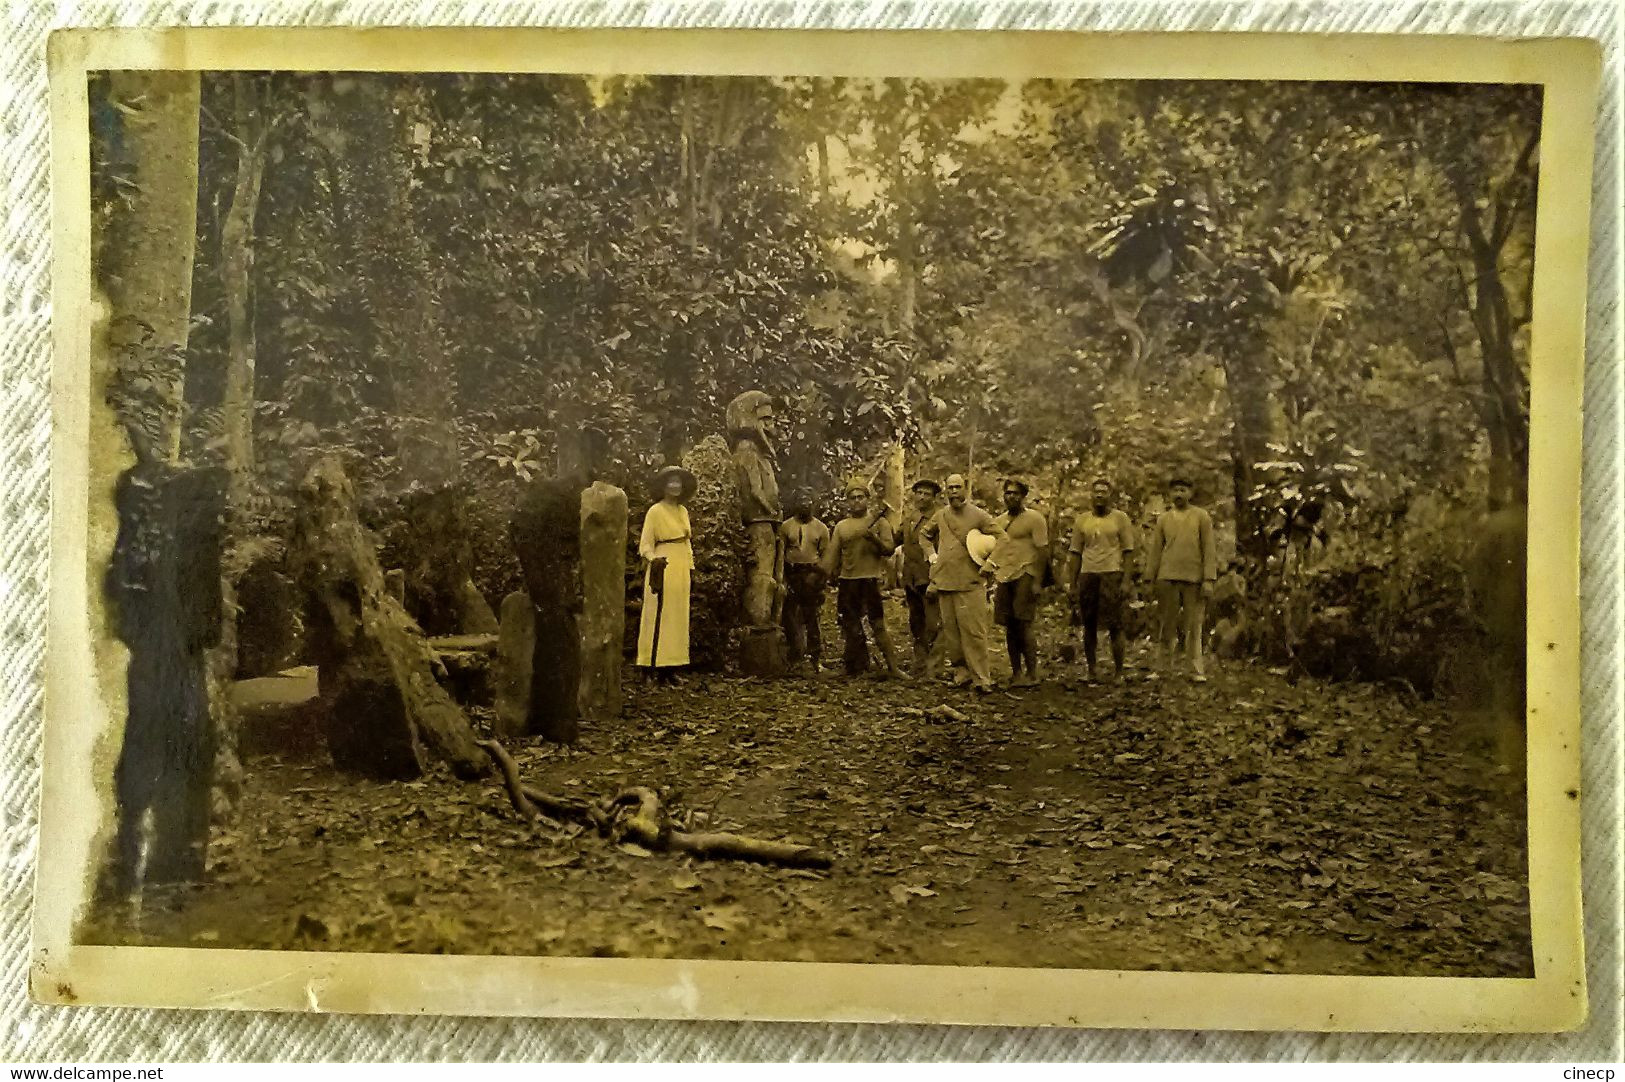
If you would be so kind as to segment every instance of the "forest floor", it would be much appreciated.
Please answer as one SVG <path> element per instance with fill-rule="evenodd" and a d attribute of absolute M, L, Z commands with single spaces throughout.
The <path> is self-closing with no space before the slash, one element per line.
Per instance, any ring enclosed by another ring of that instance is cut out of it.
<path fill-rule="evenodd" d="M 498 782 L 460 783 L 442 770 L 410 784 L 357 781 L 322 765 L 251 759 L 237 825 L 213 839 L 208 883 L 136 913 L 102 914 L 87 931 L 91 941 L 255 948 L 1361 974 L 1531 976 L 1521 794 L 1466 745 L 1461 719 L 1383 688 L 1297 680 L 1247 661 L 1213 664 L 1210 683 L 1145 679 L 1146 649 L 1135 647 L 1126 683 L 1086 687 L 1073 667 L 1054 665 L 1040 689 L 980 696 L 936 682 L 890 682 L 833 675 L 767 681 L 696 674 L 674 689 L 628 677 L 626 715 L 616 726 L 586 730 L 574 749 L 536 743 L 512 746 L 529 785 L 561 795 L 598 797 L 638 783 L 658 788 L 670 807 L 716 829 L 816 845 L 835 856 L 832 870 L 819 872 L 651 853 L 566 824 L 522 825 Z M 969 721 L 932 716 L 945 703 Z"/>

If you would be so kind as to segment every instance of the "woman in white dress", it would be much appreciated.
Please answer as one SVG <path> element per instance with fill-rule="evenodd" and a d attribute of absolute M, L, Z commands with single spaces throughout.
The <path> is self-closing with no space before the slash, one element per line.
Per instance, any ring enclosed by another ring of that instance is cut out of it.
<path fill-rule="evenodd" d="M 689 617 L 693 560 L 690 519 L 685 505 L 697 489 L 697 480 L 691 472 L 676 466 L 663 469 L 654 477 L 653 488 L 658 501 L 646 513 L 638 551 L 646 563 L 644 595 L 638 638 L 637 665 L 648 667 L 653 675 L 664 682 L 675 681 L 675 670 L 689 664 Z"/>

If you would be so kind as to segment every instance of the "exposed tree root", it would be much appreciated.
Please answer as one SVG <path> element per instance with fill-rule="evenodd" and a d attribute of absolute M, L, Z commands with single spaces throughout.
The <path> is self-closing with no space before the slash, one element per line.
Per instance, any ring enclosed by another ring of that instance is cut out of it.
<path fill-rule="evenodd" d="M 631 841 L 653 851 L 679 852 L 707 858 L 732 859 L 808 868 L 829 868 L 833 859 L 813 847 L 753 838 L 725 832 L 691 833 L 673 829 L 658 794 L 646 787 L 627 788 L 613 797 L 596 802 L 558 797 L 523 784 L 516 761 L 497 740 L 482 740 L 477 743 L 497 765 L 510 801 L 519 817 L 532 823 L 543 813 L 588 826 L 615 841 Z"/>

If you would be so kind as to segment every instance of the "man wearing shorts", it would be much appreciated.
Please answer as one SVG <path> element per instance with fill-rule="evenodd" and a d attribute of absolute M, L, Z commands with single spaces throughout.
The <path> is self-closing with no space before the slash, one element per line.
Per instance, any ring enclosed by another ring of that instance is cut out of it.
<path fill-rule="evenodd" d="M 819 623 L 824 599 L 825 577 L 820 564 L 831 539 L 828 527 L 813 515 L 810 497 L 803 493 L 797 495 L 790 517 L 781 524 L 779 532 L 785 547 L 785 572 L 786 596 L 783 611 L 783 624 L 788 641 L 792 671 L 817 673 L 821 670 L 822 647 Z"/>
<path fill-rule="evenodd" d="M 1112 654 L 1114 679 L 1121 680 L 1125 654 L 1121 611 L 1127 591 L 1129 557 L 1135 547 L 1131 521 L 1123 511 L 1111 507 L 1111 485 L 1104 479 L 1097 479 L 1091 487 L 1091 508 L 1074 519 L 1069 548 L 1067 581 L 1075 592 L 1083 626 L 1083 645 L 1089 683 L 1097 682 L 1097 640 L 1099 628 L 1107 629 Z"/>
<path fill-rule="evenodd" d="M 881 581 L 888 560 L 896 547 L 894 533 L 884 514 L 884 504 L 871 509 L 871 495 L 865 486 L 853 484 L 846 489 L 847 516 L 834 527 L 822 561 L 823 573 L 837 582 L 837 616 L 843 634 L 845 671 L 852 676 L 869 668 L 868 648 L 864 632 L 865 620 L 885 660 L 888 677 L 903 678 L 884 621 Z"/>
<path fill-rule="evenodd" d="M 1009 479 L 1004 482 L 1003 491 L 1006 513 L 998 520 L 1004 531 L 994 550 L 992 558 L 995 568 L 995 597 L 994 620 L 1005 627 L 1007 649 L 1012 671 L 1011 687 L 1034 687 L 1038 685 L 1036 634 L 1033 627 L 1049 551 L 1048 524 L 1043 514 L 1024 506 L 1029 487 L 1021 480 Z"/>

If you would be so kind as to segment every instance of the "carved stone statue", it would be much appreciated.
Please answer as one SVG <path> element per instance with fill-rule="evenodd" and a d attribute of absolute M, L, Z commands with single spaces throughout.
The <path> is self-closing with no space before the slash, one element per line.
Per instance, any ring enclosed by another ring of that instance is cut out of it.
<path fill-rule="evenodd" d="M 779 675 L 785 670 L 786 653 L 781 621 L 783 598 L 783 547 L 777 532 L 782 516 L 777 480 L 777 459 L 765 426 L 773 415 L 771 399 L 765 392 L 754 390 L 740 394 L 726 407 L 725 422 L 734 465 L 740 515 L 747 534 L 746 584 L 743 598 L 747 624 L 742 630 L 741 669 L 750 675 Z"/>

